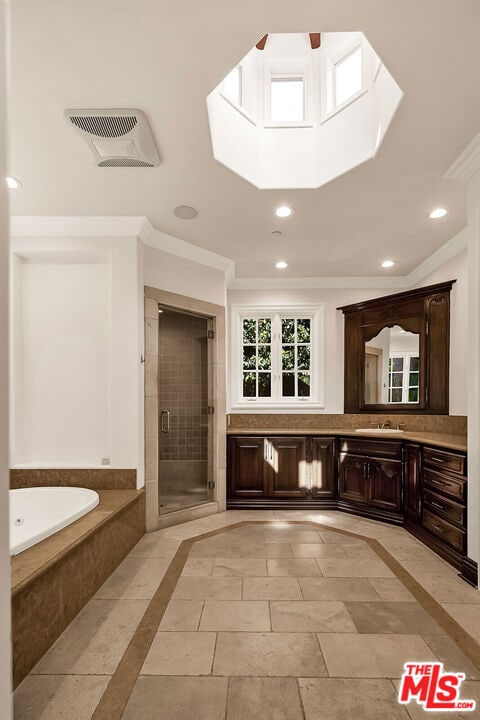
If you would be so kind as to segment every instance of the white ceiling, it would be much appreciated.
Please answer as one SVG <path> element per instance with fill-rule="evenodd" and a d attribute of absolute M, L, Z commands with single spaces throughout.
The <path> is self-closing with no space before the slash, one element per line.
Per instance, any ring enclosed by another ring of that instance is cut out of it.
<path fill-rule="evenodd" d="M 480 128 L 480 45 L 478 38 L 480 7 L 478 0 L 301 0 L 244 0 L 240 3 L 216 0 L 16 0 L 11 3 L 10 173 L 21 180 L 24 188 L 11 194 L 11 210 L 13 215 L 145 215 L 158 230 L 235 260 L 237 277 L 279 276 L 273 262 L 280 258 L 290 261 L 283 277 L 405 275 L 462 229 L 466 223 L 464 187 L 441 177 Z M 266 32 L 348 31 L 363 31 L 405 94 L 376 158 L 317 190 L 258 190 L 212 158 L 205 98 L 227 73 Z M 159 168 L 97 168 L 87 147 L 63 117 L 64 108 L 101 108 L 130 107 L 142 109 L 150 121 L 163 160 Z M 183 221 L 172 215 L 175 205 L 190 204 L 200 211 L 196 220 Z M 291 204 L 295 213 L 286 220 L 273 219 L 273 209 L 280 204 Z M 443 220 L 428 220 L 429 210 L 444 205 L 450 212 Z M 397 260 L 393 270 L 381 270 L 380 261 L 388 256 Z M 283 230 L 280 238 L 271 234 L 274 229 Z"/>

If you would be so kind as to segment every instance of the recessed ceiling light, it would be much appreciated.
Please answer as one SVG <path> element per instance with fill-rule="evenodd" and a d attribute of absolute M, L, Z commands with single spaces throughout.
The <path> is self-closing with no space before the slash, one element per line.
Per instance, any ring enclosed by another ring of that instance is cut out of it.
<path fill-rule="evenodd" d="M 11 189 L 17 189 L 21 187 L 22 185 L 20 181 L 15 178 L 11 176 L 7 176 L 6 179 L 6 183 L 8 188 Z"/>
<path fill-rule="evenodd" d="M 275 266 L 278 269 L 284 269 L 288 267 L 288 263 L 284 261 L 278 261 Z"/>
<path fill-rule="evenodd" d="M 386 260 L 382 262 L 381 265 L 384 268 L 389 268 L 394 266 L 394 261 L 390 260 Z"/>
<path fill-rule="evenodd" d="M 198 215 L 198 211 L 194 208 L 190 206 L 186 205 L 181 205 L 174 208 L 173 212 L 175 216 L 181 219 L 190 220 L 196 218 Z"/>
<path fill-rule="evenodd" d="M 279 206 L 275 211 L 275 215 L 280 218 L 284 218 L 288 217 L 292 214 L 292 210 L 290 207 L 286 206 Z"/>
<path fill-rule="evenodd" d="M 432 219 L 438 219 L 443 217 L 447 214 L 447 210 L 444 208 L 436 208 L 430 213 L 429 217 Z"/>

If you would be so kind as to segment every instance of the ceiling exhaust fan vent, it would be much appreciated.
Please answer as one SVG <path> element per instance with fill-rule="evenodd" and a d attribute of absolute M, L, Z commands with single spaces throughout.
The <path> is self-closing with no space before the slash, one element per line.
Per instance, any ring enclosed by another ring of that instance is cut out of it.
<path fill-rule="evenodd" d="M 98 167 L 154 167 L 160 165 L 160 158 L 150 126 L 144 113 L 136 109 L 104 109 L 98 110 L 87 109 L 83 110 L 66 110 L 65 115 L 67 119 L 78 131 L 93 153 Z"/>
<path fill-rule="evenodd" d="M 71 122 L 85 132 L 96 136 L 108 138 L 115 138 L 126 134 L 132 130 L 138 122 L 135 116 L 126 117 L 104 116 L 70 116 Z"/>

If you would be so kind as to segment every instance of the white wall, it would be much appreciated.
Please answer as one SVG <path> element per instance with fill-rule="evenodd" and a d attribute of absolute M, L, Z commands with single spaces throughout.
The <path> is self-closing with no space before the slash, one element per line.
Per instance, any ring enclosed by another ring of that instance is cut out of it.
<path fill-rule="evenodd" d="M 13 401 L 11 431 L 11 462 L 12 466 L 57 467 L 99 467 L 104 457 L 110 459 L 110 467 L 138 469 L 138 486 L 143 485 L 143 367 L 140 361 L 143 350 L 143 297 L 139 290 L 143 285 L 142 255 L 137 238 L 49 238 L 17 237 L 12 240 L 12 293 L 13 299 L 11 388 Z"/>
<path fill-rule="evenodd" d="M 467 369 L 468 357 L 468 342 L 469 338 L 468 321 L 469 310 L 468 303 L 468 274 L 467 251 L 466 249 L 418 283 L 417 288 L 449 280 L 456 279 L 451 292 L 450 350 L 450 377 L 449 381 L 450 395 L 450 415 L 467 415 L 468 379 Z"/>
<path fill-rule="evenodd" d="M 225 272 L 155 249 L 149 246 L 144 246 L 144 285 L 224 306 L 226 302 L 225 291 Z"/>
<path fill-rule="evenodd" d="M 7 3 L 3 2 L 0 5 L 0 78 L 0 177 L 2 181 L 0 185 L 0 717 L 8 720 L 12 717 L 11 696 L 11 660 L 10 577 L 8 496 L 9 483 L 8 474 L 8 206 L 6 189 L 3 180 L 7 172 L 5 112 L 7 94 L 6 85 L 6 57 L 5 53 L 7 32 L 5 15 Z"/>

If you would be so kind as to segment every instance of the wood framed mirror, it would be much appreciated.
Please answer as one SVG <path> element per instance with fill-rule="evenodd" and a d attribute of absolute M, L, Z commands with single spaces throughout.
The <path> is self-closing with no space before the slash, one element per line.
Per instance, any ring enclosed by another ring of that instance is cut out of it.
<path fill-rule="evenodd" d="M 450 325 L 450 292 L 455 280 L 341 307 L 345 317 L 344 413 L 410 413 L 449 414 L 449 347 Z"/>

